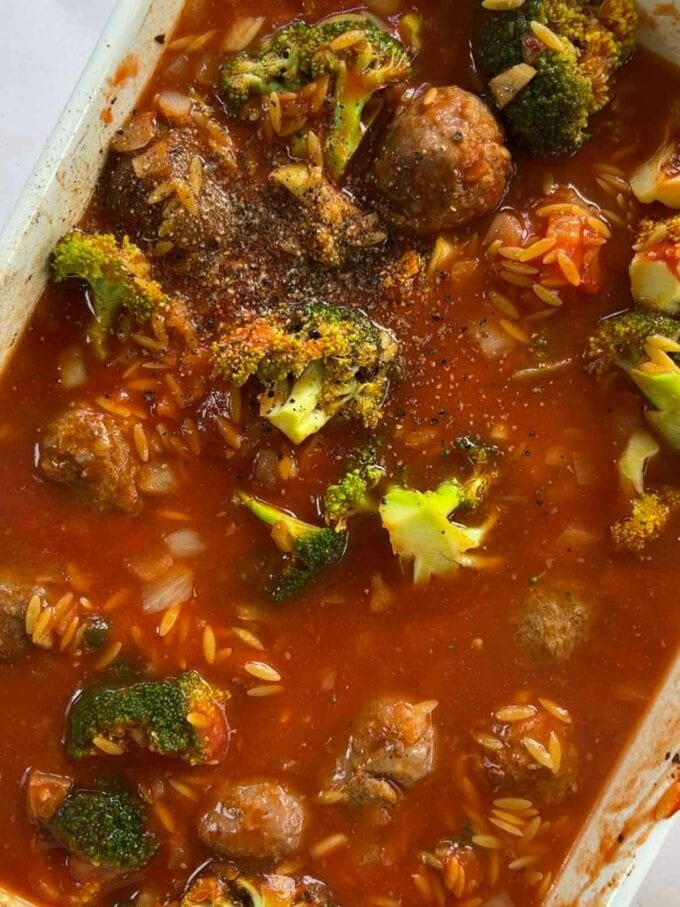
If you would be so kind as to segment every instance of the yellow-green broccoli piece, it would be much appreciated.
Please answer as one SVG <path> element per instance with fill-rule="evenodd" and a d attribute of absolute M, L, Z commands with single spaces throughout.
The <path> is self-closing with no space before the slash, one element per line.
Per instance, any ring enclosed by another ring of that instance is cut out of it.
<path fill-rule="evenodd" d="M 367 427 L 375 427 L 380 420 L 397 350 L 396 342 L 388 331 L 375 323 L 362 310 L 318 303 L 247 319 L 233 330 L 226 332 L 214 346 L 215 372 L 237 386 L 241 386 L 253 376 L 265 387 L 260 399 L 260 414 L 297 445 L 322 428 L 338 413 L 358 419 Z"/>
<path fill-rule="evenodd" d="M 648 461 L 659 453 L 660 447 L 650 434 L 642 430 L 637 430 L 631 435 L 617 464 L 621 487 L 624 493 L 631 496 L 644 494 L 644 477 Z"/>
<path fill-rule="evenodd" d="M 139 796 L 123 788 L 109 784 L 100 783 L 90 789 L 76 789 L 68 794 L 51 818 L 41 825 L 62 846 L 71 853 L 93 866 L 116 872 L 132 872 L 143 868 L 150 860 L 158 847 L 154 834 L 148 829 L 144 804 Z"/>
<path fill-rule="evenodd" d="M 329 77 L 332 100 L 331 120 L 325 144 L 325 161 L 331 175 L 337 179 L 342 175 L 361 141 L 365 128 L 362 118 L 365 107 L 374 94 L 388 85 L 409 78 L 411 63 L 407 49 L 371 17 L 361 13 L 344 13 L 311 25 L 300 22 L 285 27 L 260 43 L 254 54 L 242 53 L 223 64 L 220 74 L 220 90 L 228 110 L 239 117 L 252 112 L 251 98 L 267 98 L 275 93 L 297 92 L 315 80 Z"/>
<path fill-rule="evenodd" d="M 490 82 L 490 88 L 513 141 L 533 155 L 541 157 L 575 153 L 588 138 L 588 127 L 590 116 L 610 101 L 614 72 L 634 51 L 637 19 L 633 0 L 605 0 L 594 4 L 579 0 L 527 0 L 521 6 L 510 10 L 492 11 L 480 9 L 473 45 L 476 58 Z"/>
<path fill-rule="evenodd" d="M 628 516 L 614 523 L 611 529 L 612 537 L 617 548 L 640 553 L 645 549 L 647 543 L 661 535 L 672 515 L 680 503 L 680 492 L 667 489 L 653 493 L 645 491 L 645 474 L 648 462 L 658 454 L 660 449 L 653 437 L 643 430 L 637 430 L 631 435 L 618 462 L 618 472 L 623 493 L 630 498 L 630 512 Z"/>
<path fill-rule="evenodd" d="M 496 515 L 492 514 L 479 526 L 473 528 L 452 518 L 457 510 L 477 508 L 487 490 L 490 479 L 483 471 L 476 471 L 470 479 L 464 482 L 451 478 L 443 482 L 433 491 L 420 491 L 398 486 L 391 488 L 382 499 L 379 509 L 383 527 L 388 531 L 393 551 L 403 561 L 413 563 L 413 580 L 416 585 L 429 582 L 432 576 L 445 576 L 463 567 L 481 568 L 484 563 L 483 559 L 469 553 L 483 544 L 496 521 Z"/>
<path fill-rule="evenodd" d="M 271 536 L 276 545 L 284 554 L 283 567 L 269 578 L 267 590 L 273 600 L 279 602 L 298 595 L 325 569 L 339 562 L 344 555 L 346 544 L 345 534 L 326 527 L 319 527 L 300 520 L 286 511 L 258 499 L 244 492 L 238 492 L 237 499 L 255 516 L 266 525 L 271 527 Z"/>
<path fill-rule="evenodd" d="M 353 461 L 339 482 L 328 486 L 324 496 L 323 507 L 326 522 L 338 531 L 345 531 L 349 518 L 359 513 L 376 513 L 378 504 L 372 493 L 386 474 L 384 467 L 377 461 L 375 451 L 369 448 L 360 452 L 358 457 Z"/>
<path fill-rule="evenodd" d="M 114 327 L 121 310 L 127 310 L 139 321 L 143 322 L 155 312 L 165 308 L 169 301 L 159 284 L 151 278 L 151 267 L 144 253 L 125 236 L 120 244 L 112 234 L 90 234 L 74 230 L 60 239 L 51 255 L 52 277 L 56 283 L 75 278 L 86 282 L 89 286 L 88 301 L 95 319 L 87 334 L 96 354 L 101 359 L 106 358 L 106 336 Z"/>
<path fill-rule="evenodd" d="M 632 295 L 638 304 L 672 315 L 680 315 L 680 213 L 662 220 L 654 220 L 644 219 L 639 223 L 634 247 L 635 253 L 629 269 Z"/>
<path fill-rule="evenodd" d="M 646 411 L 646 418 L 674 450 L 680 450 L 680 328 L 680 322 L 664 314 L 647 309 L 636 309 L 602 320 L 589 340 L 586 352 L 592 370 L 600 372 L 611 366 L 617 366 L 624 370 L 654 408 Z"/>
<path fill-rule="evenodd" d="M 671 519 L 680 507 L 680 491 L 673 488 L 654 493 L 645 493 L 631 501 L 631 515 L 613 524 L 611 531 L 613 540 L 617 548 L 641 554 L 648 543 L 658 538 L 663 533 Z"/>
<path fill-rule="evenodd" d="M 114 752 L 123 753 L 131 743 L 162 755 L 174 756 L 191 764 L 213 764 L 219 761 L 228 746 L 228 730 L 221 702 L 221 695 L 196 671 L 157 681 L 148 681 L 121 688 L 95 687 L 82 691 L 70 708 L 67 754 L 70 758 L 77 759 Z"/>
<path fill-rule="evenodd" d="M 631 188 L 637 199 L 646 205 L 657 201 L 672 209 L 680 209 L 680 171 L 678 164 L 680 157 L 680 103 L 676 102 L 672 107 L 662 143 L 656 152 L 639 166 L 630 179 Z"/>

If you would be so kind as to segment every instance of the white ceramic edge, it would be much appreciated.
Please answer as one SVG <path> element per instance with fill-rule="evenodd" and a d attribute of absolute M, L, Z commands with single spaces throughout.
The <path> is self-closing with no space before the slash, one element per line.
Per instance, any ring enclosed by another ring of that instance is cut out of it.
<path fill-rule="evenodd" d="M 164 49 L 153 40 L 154 35 L 171 31 L 184 0 L 120 0 L 0 237 L 0 369 L 6 364 L 45 284 L 47 257 L 58 237 L 81 218 L 91 197 L 106 148 L 114 130 L 126 118 Z M 618 823 L 644 801 L 653 810 L 652 792 L 658 797 L 669 771 L 652 751 L 659 746 L 659 731 L 671 732 L 671 740 L 680 741 L 677 713 L 680 694 L 680 661 L 671 673 L 592 813 L 591 820 L 575 845 L 548 903 L 552 907 L 627 907 L 667 836 L 671 823 L 645 824 L 638 839 L 631 834 L 630 843 L 606 868 L 597 863 L 596 843 L 608 839 L 617 825 L 610 824 L 613 809 Z M 680 19 L 659 14 L 657 0 L 639 0 L 640 9 L 648 14 L 643 20 L 643 41 L 666 58 L 680 61 Z M 130 52 L 136 55 L 139 72 L 117 87 L 112 81 L 118 65 Z M 0 890 L 0 907 L 28 907 L 27 902 Z M 112 121 L 106 124 L 100 114 L 114 99 Z M 591 883 L 587 878 L 591 869 L 595 874 Z"/>
<path fill-rule="evenodd" d="M 153 40 L 155 35 L 172 29 L 184 3 L 180 0 L 119 0 L 100 39 L 95 48 L 0 237 L 0 303 L 3 307 L 0 322 L 0 371 L 5 365 L 45 283 L 47 256 L 61 234 L 80 219 L 88 204 L 112 134 L 129 113 L 160 58 L 164 47 Z M 118 84 L 114 81 L 117 68 L 126 55 L 137 52 L 138 72 Z M 107 124 L 100 114 L 108 106 L 113 119 Z"/>

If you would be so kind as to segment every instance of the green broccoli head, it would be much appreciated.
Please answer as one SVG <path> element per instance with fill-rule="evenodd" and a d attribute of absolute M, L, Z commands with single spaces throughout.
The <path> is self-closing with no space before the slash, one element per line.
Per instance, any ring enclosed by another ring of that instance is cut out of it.
<path fill-rule="evenodd" d="M 339 562 L 345 553 L 346 539 L 344 533 L 306 523 L 283 510 L 243 492 L 239 492 L 237 498 L 255 516 L 266 525 L 272 528 L 272 539 L 285 556 L 285 561 L 281 570 L 269 580 L 268 591 L 273 600 L 279 602 L 298 595 L 325 569 Z"/>
<path fill-rule="evenodd" d="M 655 409 L 646 411 L 647 420 L 664 438 L 674 450 L 680 450 L 680 334 L 680 321 L 661 313 L 646 309 L 636 309 L 602 320 L 589 340 L 586 353 L 591 369 L 600 372 L 612 365 L 622 368 Z"/>
<path fill-rule="evenodd" d="M 345 474 L 338 483 L 328 486 L 324 497 L 323 508 L 326 522 L 338 531 L 344 531 L 351 516 L 361 513 L 377 512 L 377 503 L 371 494 L 386 474 L 383 466 L 377 461 L 375 451 L 370 448 L 361 451 L 349 466 Z"/>
<path fill-rule="evenodd" d="M 630 367 L 640 360 L 648 337 L 653 336 L 665 337 L 673 345 L 680 339 L 680 322 L 664 314 L 638 308 L 613 315 L 602 320 L 588 339 L 586 350 L 586 358 L 591 370 L 601 372 L 613 365 L 620 364 L 625 367 Z"/>
<path fill-rule="evenodd" d="M 318 431 L 339 412 L 358 419 L 368 427 L 375 427 L 380 418 L 391 375 L 391 366 L 396 356 L 397 346 L 391 334 L 358 309 L 312 304 L 297 310 L 289 310 L 249 319 L 214 344 L 215 372 L 240 387 L 253 375 L 264 385 L 260 409 L 261 414 L 297 445 Z"/>
<path fill-rule="evenodd" d="M 474 42 L 475 56 L 490 81 L 490 87 L 513 141 L 530 153 L 539 157 L 574 154 L 588 138 L 588 124 L 590 116 L 609 102 L 614 71 L 630 56 L 634 48 L 637 20 L 633 0 L 608 0 L 593 5 L 580 0 L 527 0 L 516 9 L 499 11 L 483 10 L 480 14 Z"/>
<path fill-rule="evenodd" d="M 654 493 L 646 493 L 632 500 L 630 515 L 614 524 L 611 530 L 613 541 L 617 548 L 642 555 L 648 543 L 661 536 L 673 516 L 680 508 L 680 492 L 675 489 L 667 489 Z"/>
<path fill-rule="evenodd" d="M 96 687 L 83 691 L 72 704 L 69 716 L 67 752 L 71 758 L 78 759 L 96 755 L 123 753 L 131 742 L 159 754 L 177 757 L 193 765 L 217 763 L 225 751 L 228 743 L 228 731 L 219 693 L 196 671 L 158 681 L 148 681 L 121 688 Z"/>
<path fill-rule="evenodd" d="M 680 315 L 680 213 L 661 220 L 644 219 L 639 223 L 634 247 L 635 253 L 629 269 L 632 295 L 638 304 L 671 315 Z"/>
<path fill-rule="evenodd" d="M 444 576 L 456 571 L 461 567 L 481 567 L 484 561 L 469 552 L 483 544 L 496 520 L 495 514 L 488 518 L 481 526 L 471 527 L 450 518 L 460 508 L 477 506 L 486 487 L 481 485 L 481 476 L 476 475 L 469 483 L 462 483 L 456 478 L 447 479 L 433 491 L 421 491 L 395 486 L 383 497 L 379 510 L 383 526 L 388 532 L 394 553 L 404 561 L 413 562 L 413 580 L 416 585 L 428 583 L 432 576 Z"/>
<path fill-rule="evenodd" d="M 340 178 L 360 143 L 364 130 L 362 115 L 368 102 L 374 94 L 389 84 L 404 80 L 410 75 L 411 65 L 408 53 L 402 44 L 379 26 L 373 18 L 359 13 L 344 13 L 311 25 L 299 22 L 282 29 L 260 43 L 254 55 L 243 53 L 223 64 L 220 74 L 220 90 L 229 111 L 239 116 L 252 112 L 251 100 L 282 92 L 297 92 L 316 80 L 328 78 L 332 97 L 332 113 L 325 146 L 326 163 L 332 177 Z"/>
<path fill-rule="evenodd" d="M 165 308 L 169 301 L 159 284 L 151 278 L 150 264 L 143 252 L 125 236 L 120 244 L 112 234 L 91 234 L 74 231 L 61 238 L 51 256 L 52 276 L 56 283 L 75 278 L 86 282 L 90 289 L 90 302 L 95 320 L 89 330 L 89 339 L 97 356 L 103 360 L 106 356 L 106 336 L 112 330 L 121 311 L 128 310 L 138 321 L 144 321 L 155 312 Z"/>
<path fill-rule="evenodd" d="M 94 866 L 116 871 L 129 872 L 139 870 L 147 864 L 157 850 L 156 840 L 152 832 L 148 830 L 143 802 L 136 794 L 116 786 L 103 784 L 91 789 L 78 789 L 68 794 L 54 814 L 44 825 L 57 842 L 71 853 Z"/>

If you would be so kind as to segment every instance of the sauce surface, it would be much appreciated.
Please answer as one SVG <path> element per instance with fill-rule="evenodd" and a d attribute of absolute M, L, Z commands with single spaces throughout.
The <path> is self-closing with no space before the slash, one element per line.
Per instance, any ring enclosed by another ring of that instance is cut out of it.
<path fill-rule="evenodd" d="M 195 823 L 220 779 L 277 778 L 302 795 L 308 815 L 303 848 L 288 861 L 293 870 L 324 880 L 341 906 L 407 907 L 448 898 L 434 852 L 438 842 L 487 834 L 501 841 L 499 848 L 474 847 L 478 887 L 450 903 L 481 904 L 491 892 L 508 891 L 514 905 L 540 903 L 676 648 L 680 626 L 677 606 L 677 524 L 643 558 L 615 551 L 609 528 L 625 511 L 615 466 L 632 429 L 644 424 L 642 399 L 620 378 L 594 379 L 583 366 L 584 341 L 600 317 L 629 307 L 630 228 L 640 210 L 630 194 L 602 178 L 619 170 L 626 176 L 661 140 L 670 95 L 680 89 L 676 75 L 642 49 L 618 74 L 614 103 L 593 120 L 593 138 L 575 158 L 546 162 L 513 151 L 515 173 L 501 210 L 536 212 L 552 189 L 591 206 L 612 232 L 600 254 L 602 289 L 591 296 L 566 289 L 560 306 L 548 306 L 500 276 L 486 238 L 494 213 L 447 237 L 457 250 L 438 277 L 391 293 L 382 278 L 410 248 L 429 257 L 433 241 L 395 236 L 350 275 L 322 274 L 286 257 L 259 216 L 257 192 L 266 184 L 270 143 L 256 126 L 227 119 L 214 93 L 218 39 L 195 52 L 173 43 L 187 35 L 223 34 L 249 10 L 246 3 L 191 2 L 137 111 L 153 110 L 159 92 L 197 84 L 249 169 L 254 215 L 243 257 L 264 270 L 235 269 L 231 286 L 208 287 L 156 261 L 154 275 L 211 329 L 239 311 L 314 292 L 345 304 L 360 304 L 399 338 L 403 379 L 394 381 L 376 433 L 337 417 L 298 448 L 257 417 L 256 390 L 214 386 L 206 357 L 198 352 L 190 366 L 146 327 L 111 343 L 110 359 L 101 363 L 83 343 L 89 316 L 78 283 L 49 287 L 0 387 L 0 496 L 3 566 L 45 589 L 52 603 L 68 592 L 111 621 L 106 649 L 90 656 L 55 643 L 0 667 L 0 881 L 37 903 L 70 903 L 77 893 L 61 848 L 46 847 L 26 815 L 24 779 L 28 769 L 65 774 L 86 785 L 101 777 L 125 778 L 143 791 L 161 848 L 144 872 L 99 897 L 97 904 L 177 902 L 190 876 L 212 856 L 196 836 Z M 465 463 L 452 448 L 460 436 L 488 439 L 502 451 L 488 506 L 499 518 L 483 549 L 490 565 L 417 586 L 392 553 L 388 536 L 372 514 L 352 520 L 345 557 L 295 600 L 274 606 L 260 586 L 277 555 L 266 528 L 233 499 L 243 489 L 318 524 L 323 489 L 342 475 L 349 456 L 375 433 L 387 469 L 418 489 L 433 488 Z M 138 750 L 74 764 L 64 754 L 65 715 L 76 692 L 94 682 L 165 676 L 194 668 L 225 693 L 231 745 L 221 764 L 194 768 Z M 46 424 L 75 403 L 90 406 L 142 431 L 153 460 L 171 465 L 177 488 L 162 497 L 147 497 L 139 514 L 97 514 L 38 471 L 38 450 Z M 476 735 L 489 731 L 499 708 L 543 699 L 567 709 L 580 768 L 567 796 L 556 803 L 532 801 L 542 820 L 528 843 L 488 821 L 499 795 L 488 784 Z M 438 702 L 433 718 L 437 733 L 433 771 L 389 807 L 318 802 L 364 708 L 380 695 Z M 453 84 L 482 93 L 468 53 L 473 2 L 414 3 L 423 18 L 423 52 L 415 61 L 412 83 Z M 529 595 L 558 586 L 584 601 L 592 620 L 588 638 L 564 661 L 532 658 L 518 641 L 517 622 Z M 193 572 L 194 595 L 181 606 L 169 631 L 163 613 L 145 614 L 136 566 L 164 550 L 166 536 L 183 527 L 196 532 L 204 549 L 183 561 Z M 342 9 L 335 4 L 263 1 L 263 35 L 301 15 L 311 22 Z M 368 209 L 375 190 L 365 178 L 373 149 L 371 137 L 352 165 L 347 185 Z M 63 387 L 64 350 L 81 349 L 88 381 L 74 390 Z M 103 183 L 83 227 L 122 233 L 106 207 Z M 649 471 L 655 482 L 672 481 L 676 460 L 663 453 Z M 281 679 L 267 683 L 248 671 L 254 662 L 272 666 Z M 223 404 L 227 420 L 219 427 L 211 412 Z M 508 868 L 524 855 L 532 858 L 523 868 Z"/>

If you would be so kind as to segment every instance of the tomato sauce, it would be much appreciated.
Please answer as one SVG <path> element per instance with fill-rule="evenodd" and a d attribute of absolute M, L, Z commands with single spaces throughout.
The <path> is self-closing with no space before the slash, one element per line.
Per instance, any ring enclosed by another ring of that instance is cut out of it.
<path fill-rule="evenodd" d="M 113 905 L 138 892 L 138 905 L 176 902 L 191 875 L 211 857 L 196 836 L 195 821 L 219 778 L 282 777 L 304 796 L 309 816 L 304 849 L 294 861 L 301 871 L 326 881 L 340 905 L 418 905 L 444 891 L 439 872 L 420 858 L 442 840 L 471 833 L 497 797 L 477 766 L 480 750 L 473 737 L 504 704 L 545 698 L 568 710 L 580 756 L 579 781 L 560 803 L 535 803 L 544 821 L 532 852 L 537 880 L 509 867 L 517 842 L 501 832 L 501 850 L 479 850 L 482 880 L 475 894 L 481 904 L 492 892 L 507 891 L 516 905 L 540 902 L 675 652 L 680 631 L 677 591 L 677 524 L 641 558 L 615 551 L 608 527 L 625 512 L 615 465 L 632 428 L 642 423 L 643 403 L 621 378 L 598 381 L 583 369 L 584 341 L 600 317 L 631 305 L 627 271 L 632 239 L 627 224 L 635 203 L 604 186 L 598 164 L 615 162 L 626 174 L 657 147 L 678 76 L 642 49 L 618 75 L 614 103 L 593 121 L 593 138 L 574 159 L 545 162 L 512 151 L 516 170 L 503 209 L 531 211 L 545 198 L 546 184 L 571 188 L 583 201 L 616 214 L 599 260 L 599 291 L 565 293 L 562 306 L 531 320 L 547 306 L 522 307 L 515 285 L 505 286 L 483 244 L 493 214 L 448 238 L 459 250 L 445 277 L 416 292 L 372 294 L 370 315 L 400 337 L 403 378 L 393 383 L 378 434 L 388 468 L 406 475 L 413 488 L 431 488 L 461 466 L 451 448 L 460 435 L 490 439 L 502 449 L 499 477 L 489 499 L 499 518 L 484 550 L 493 565 L 414 587 L 373 515 L 353 521 L 345 557 L 296 600 L 273 606 L 257 582 L 276 556 L 267 530 L 233 499 L 243 488 L 318 523 L 320 496 L 369 433 L 338 418 L 298 448 L 260 425 L 253 391 L 244 392 L 241 418 L 231 420 L 242 441 L 237 450 L 201 419 L 201 402 L 181 407 L 161 373 L 141 368 L 156 355 L 127 338 L 104 364 L 85 350 L 87 383 L 74 391 L 63 388 L 59 364 L 65 348 L 82 345 L 88 315 L 79 285 L 49 286 L 6 374 L 0 390 L 0 493 L 3 565 L 60 593 L 71 588 L 112 621 L 111 644 L 122 644 L 111 666 L 94 656 L 38 650 L 0 669 L 0 879 L 4 886 L 38 902 L 68 903 L 74 892 L 60 848 L 45 849 L 26 816 L 23 780 L 29 768 L 74 775 L 79 784 L 114 775 L 143 786 L 162 848 L 145 870 L 99 901 Z M 71 764 L 64 754 L 65 715 L 75 692 L 90 683 L 143 665 L 160 677 L 193 667 L 225 692 L 232 743 L 221 765 L 195 768 L 141 752 Z M 140 422 L 148 438 L 177 438 L 162 451 L 180 480 L 173 494 L 146 500 L 140 515 L 97 515 L 37 470 L 36 453 L 45 424 L 74 402 L 122 410 L 128 425 Z M 389 809 L 320 804 L 317 799 L 365 703 L 385 693 L 437 702 L 435 770 Z M 594 612 L 590 637 L 563 663 L 531 659 L 518 644 L 514 623 L 531 590 L 554 580 L 580 591 Z M 185 526 L 197 532 L 205 549 L 190 560 L 196 590 L 165 637 L 158 634 L 162 614 L 146 614 L 130 562 L 163 546 L 166 535 Z M 481 92 L 468 50 L 472 2 L 414 2 L 425 23 L 412 83 L 454 84 Z M 216 29 L 220 34 L 249 9 L 246 3 L 191 2 L 138 110 L 151 109 L 159 90 L 185 88 L 192 79 L 172 41 Z M 232 304 L 159 263 L 154 272 L 165 288 L 226 319 Z M 329 2 L 263 2 L 264 34 L 300 15 L 311 21 L 342 8 Z M 265 179 L 264 138 L 249 124 L 232 125 L 206 87 L 220 119 L 258 164 L 252 180 Z M 245 670 L 252 660 L 273 666 L 281 678 L 272 695 L 251 695 L 262 683 Z M 276 457 L 275 480 L 265 482 L 253 463 L 265 448 Z M 107 229 L 112 223 L 98 198 L 86 219 L 87 228 Z M 655 479 L 673 481 L 676 460 L 664 453 L 653 466 Z M 371 153 L 370 141 L 353 167 L 350 184 L 360 188 Z M 494 291 L 514 300 L 521 317 L 514 319 L 491 302 Z M 314 845 L 337 834 L 343 844 L 317 857 Z M 376 605 L 377 588 L 389 588 L 389 608 Z M 204 70 L 215 73 L 216 49 L 210 44 Z M 396 241 L 429 254 L 431 242 Z M 213 634 L 216 654 L 209 664 L 204 647 Z M 523 371 L 546 363 L 560 367 L 537 374 Z M 172 780 L 191 786 L 190 799 L 173 787 Z M 129 389 L 143 377 L 154 390 Z"/>

